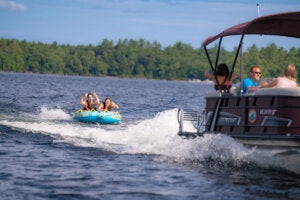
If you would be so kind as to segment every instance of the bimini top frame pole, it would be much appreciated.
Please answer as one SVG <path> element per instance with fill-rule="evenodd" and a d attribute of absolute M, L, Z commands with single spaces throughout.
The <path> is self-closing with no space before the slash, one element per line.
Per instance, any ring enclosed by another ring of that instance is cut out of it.
<path fill-rule="evenodd" d="M 217 101 L 215 105 L 215 109 L 214 109 L 213 113 L 209 126 L 209 131 L 211 132 L 215 131 L 215 129 L 219 113 L 221 101 L 221 96 Z M 242 46 L 244 35 L 245 34 L 242 34 L 238 48 L 236 53 L 235 58 L 233 62 L 229 77 L 226 78 L 229 80 L 230 80 L 233 73 L 240 50 Z M 215 67 L 215 68 L 213 67 L 211 59 L 207 49 L 205 45 L 204 47 L 205 51 L 210 64 L 211 68 L 215 70 L 216 66 L 217 66 L 219 57 L 222 40 L 222 36 L 219 41 L 218 49 L 216 58 Z M 219 85 L 218 79 L 216 77 L 216 73 L 214 73 L 215 79 L 216 80 L 218 85 Z M 221 94 L 223 93 L 219 90 Z"/>
<path fill-rule="evenodd" d="M 213 73 L 218 86 L 220 85 L 220 84 L 216 76 L 216 68 L 218 64 L 218 62 L 220 51 L 222 40 L 222 36 L 219 41 L 218 47 L 217 54 L 215 62 L 215 66 L 213 66 L 212 61 L 209 55 L 209 53 L 205 45 L 204 48 L 204 49 L 208 60 L 210 65 L 211 69 L 214 73 Z M 219 91 L 221 91 L 220 89 Z"/>
<path fill-rule="evenodd" d="M 218 48 L 215 62 L 215 66 L 213 66 L 208 50 L 206 46 L 204 44 L 204 49 L 208 60 L 212 70 L 215 72 L 216 68 L 217 67 L 220 53 L 221 45 L 222 45 L 222 41 L 223 37 L 222 36 L 219 40 Z M 229 76 L 228 75 L 227 79 L 230 80 L 233 74 L 235 66 L 236 66 L 236 62 L 243 44 L 244 34 L 242 34 L 237 51 L 236 52 L 234 60 L 232 64 Z M 218 85 L 221 84 L 218 81 L 217 77 L 216 79 L 216 75 L 214 72 L 215 79 Z"/>

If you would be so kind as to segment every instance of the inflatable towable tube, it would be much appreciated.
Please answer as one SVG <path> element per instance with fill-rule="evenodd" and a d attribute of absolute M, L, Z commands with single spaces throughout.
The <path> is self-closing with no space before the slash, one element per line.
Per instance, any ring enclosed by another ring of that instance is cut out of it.
<path fill-rule="evenodd" d="M 108 111 L 106 112 L 90 111 L 84 110 L 79 110 L 77 111 L 76 111 L 73 118 L 78 121 L 85 122 L 93 123 L 108 124 L 117 124 L 121 122 L 122 118 L 122 117 L 119 113 L 119 112 Z"/>

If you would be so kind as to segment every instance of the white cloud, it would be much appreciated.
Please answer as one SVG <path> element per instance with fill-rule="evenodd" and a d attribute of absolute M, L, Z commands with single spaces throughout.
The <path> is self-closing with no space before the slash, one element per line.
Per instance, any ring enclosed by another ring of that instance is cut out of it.
<path fill-rule="evenodd" d="M 14 1 L 0 0 L 0 8 L 2 8 L 12 10 L 20 11 L 24 11 L 28 8 L 26 6 L 20 3 Z"/>

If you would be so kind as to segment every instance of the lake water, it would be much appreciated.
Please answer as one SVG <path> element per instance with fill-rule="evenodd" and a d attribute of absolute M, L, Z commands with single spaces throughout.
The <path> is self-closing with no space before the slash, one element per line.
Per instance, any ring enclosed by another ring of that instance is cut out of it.
<path fill-rule="evenodd" d="M 212 84 L 203 83 L 90 77 L 83 77 L 10 73 L 0 73 L 0 199 L 115 199 L 223 199 L 300 199 L 300 180 L 299 176 L 278 168 L 275 163 L 270 162 L 267 154 L 262 154 L 254 149 L 247 149 L 229 137 L 220 135 L 209 135 L 189 141 L 178 137 L 177 107 L 201 112 L 204 108 L 206 93 L 213 91 Z M 120 106 L 119 112 L 124 116 L 120 125 L 103 125 L 82 123 L 72 120 L 72 114 L 80 107 L 79 100 L 85 92 L 96 92 L 102 101 L 107 95 Z"/>

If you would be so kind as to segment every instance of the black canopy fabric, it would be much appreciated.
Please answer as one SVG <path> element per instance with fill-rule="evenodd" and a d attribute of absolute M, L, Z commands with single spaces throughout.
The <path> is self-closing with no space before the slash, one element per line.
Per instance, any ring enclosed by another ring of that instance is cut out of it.
<path fill-rule="evenodd" d="M 222 37 L 226 36 L 235 35 L 250 34 L 271 35 L 284 36 L 291 37 L 300 38 L 300 11 L 292 12 L 282 13 L 270 15 L 259 17 L 251 21 L 242 23 L 231 27 L 225 30 L 217 35 L 209 37 L 204 41 L 203 45 L 206 46 L 212 42 Z"/>

